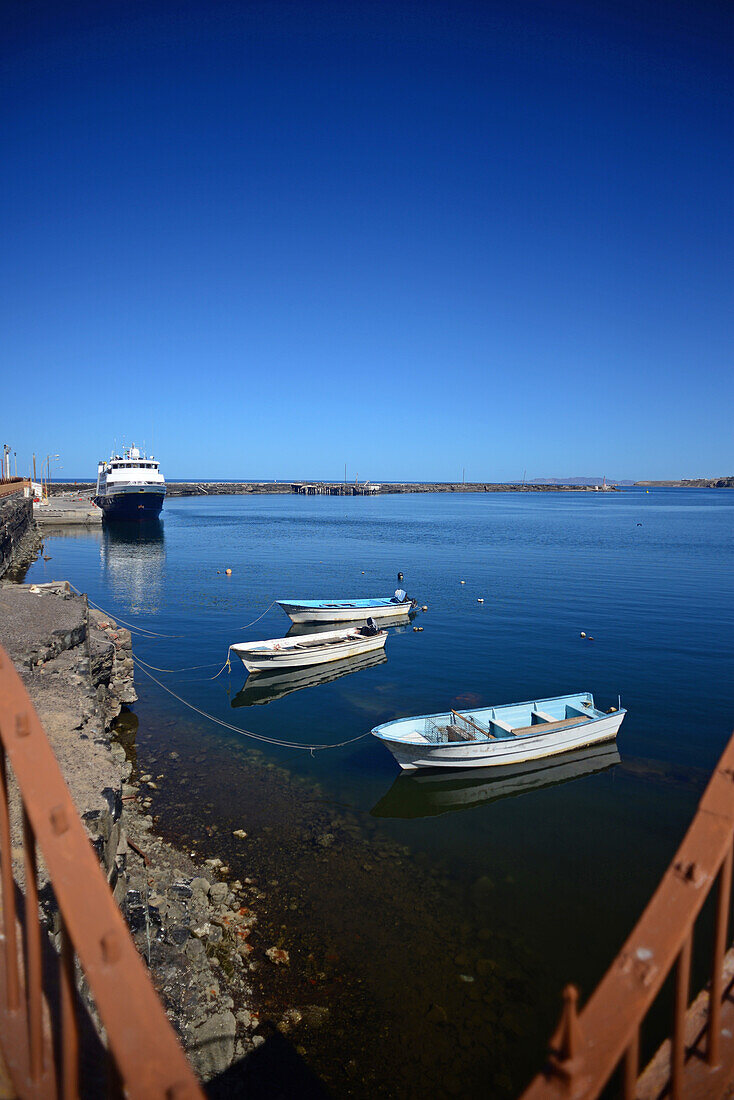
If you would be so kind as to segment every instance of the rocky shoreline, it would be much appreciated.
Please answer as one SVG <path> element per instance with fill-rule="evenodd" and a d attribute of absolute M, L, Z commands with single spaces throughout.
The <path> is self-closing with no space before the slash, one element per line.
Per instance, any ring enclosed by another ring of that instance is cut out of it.
<path fill-rule="evenodd" d="M 273 965 L 288 964 L 287 953 L 275 948 L 256 961 L 248 938 L 258 918 L 253 908 L 259 890 L 252 882 L 222 881 L 228 869 L 214 856 L 201 867 L 186 853 L 155 836 L 149 807 L 156 780 L 151 774 L 132 782 L 133 767 L 125 747 L 125 706 L 135 701 L 131 634 L 102 613 L 88 607 L 86 597 L 73 594 L 67 582 L 40 585 L 3 584 L 0 588 L 0 641 L 9 652 L 39 714 L 74 801 L 141 954 L 147 960 L 155 987 L 198 1075 L 208 1082 L 266 1040 L 257 1031 L 260 1020 L 252 1005 L 249 975 L 264 960 Z M 41 878 L 40 894 L 50 937 L 58 938 L 59 924 L 51 886 Z"/>

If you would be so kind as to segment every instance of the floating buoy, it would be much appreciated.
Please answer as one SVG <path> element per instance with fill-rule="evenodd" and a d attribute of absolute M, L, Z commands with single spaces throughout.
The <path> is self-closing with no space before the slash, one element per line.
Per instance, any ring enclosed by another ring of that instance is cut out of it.
<path fill-rule="evenodd" d="M 484 598 L 481 598 L 481 597 L 477 599 L 478 604 L 479 603 L 484 603 Z"/>
<path fill-rule="evenodd" d="M 587 640 L 592 641 L 594 640 L 593 636 L 589 636 L 588 635 Z"/>
<path fill-rule="evenodd" d="M 580 634 L 580 636 L 582 639 L 586 638 L 586 633 L 582 631 Z"/>
<path fill-rule="evenodd" d="M 465 580 L 461 580 L 460 583 L 461 585 L 462 583 L 462 585 L 466 583 Z"/>
<path fill-rule="evenodd" d="M 423 605 L 421 609 L 424 613 L 425 612 L 428 610 L 428 606 L 427 605 Z"/>
<path fill-rule="evenodd" d="M 414 632 L 418 632 L 419 628 L 416 626 L 414 626 L 413 629 Z"/>
<path fill-rule="evenodd" d="M 231 568 L 227 568 L 224 573 L 228 576 L 232 575 L 232 570 Z"/>
<path fill-rule="evenodd" d="M 363 576 L 364 574 L 365 576 L 365 571 L 361 571 Z"/>
<path fill-rule="evenodd" d="M 420 626 L 416 628 L 418 632 L 421 632 L 425 629 L 421 626 Z"/>

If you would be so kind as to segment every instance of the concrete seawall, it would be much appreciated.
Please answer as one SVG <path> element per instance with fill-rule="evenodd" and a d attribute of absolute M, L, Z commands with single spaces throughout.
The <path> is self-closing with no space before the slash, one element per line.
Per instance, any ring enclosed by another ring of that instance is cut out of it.
<path fill-rule="evenodd" d="M 12 567 L 19 565 L 25 558 L 33 555 L 39 542 L 33 518 L 33 507 L 32 500 L 18 495 L 0 499 L 0 578 Z"/>

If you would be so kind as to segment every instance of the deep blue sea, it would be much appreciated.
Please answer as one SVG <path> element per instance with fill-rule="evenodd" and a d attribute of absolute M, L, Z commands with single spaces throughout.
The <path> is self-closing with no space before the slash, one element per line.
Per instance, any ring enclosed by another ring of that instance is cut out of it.
<path fill-rule="evenodd" d="M 523 776 L 400 777 L 390 753 L 371 736 L 327 752 L 284 749 L 211 724 L 138 673 L 131 747 L 139 771 L 165 775 L 152 805 L 159 831 L 206 857 L 224 852 L 234 877 L 255 876 L 266 897 L 262 936 L 276 936 L 292 955 L 288 975 L 255 972 L 256 993 L 275 1016 L 287 1003 L 330 1005 L 330 1026 L 301 1039 L 306 1058 L 340 1096 L 512 1095 L 541 1064 L 545 1041 L 555 1026 L 563 983 L 573 979 L 586 997 L 614 957 L 676 850 L 708 778 L 734 726 L 734 493 L 728 490 L 634 489 L 602 494 L 583 492 L 394 495 L 375 497 L 224 496 L 168 499 L 160 526 L 51 534 L 26 580 L 68 579 L 113 616 L 158 634 L 134 634 L 135 655 L 162 670 L 156 678 L 199 709 L 261 737 L 310 744 L 344 742 L 391 718 L 591 690 L 598 705 L 628 708 L 616 747 Z M 385 660 L 323 683 L 250 685 L 238 660 L 214 681 L 232 642 L 284 635 L 291 624 L 277 606 L 245 630 L 276 599 L 391 595 L 400 570 L 408 593 L 429 608 L 408 626 L 391 630 Z M 235 827 L 247 830 L 247 843 L 232 842 Z"/>

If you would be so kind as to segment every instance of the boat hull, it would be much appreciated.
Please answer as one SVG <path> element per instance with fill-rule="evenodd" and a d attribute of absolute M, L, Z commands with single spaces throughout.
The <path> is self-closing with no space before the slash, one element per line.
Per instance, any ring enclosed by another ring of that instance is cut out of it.
<path fill-rule="evenodd" d="M 346 601 L 334 601 L 321 607 L 303 602 L 276 601 L 294 623 L 317 623 L 364 622 L 368 617 L 376 620 L 389 619 L 404 619 L 408 617 L 413 606 L 412 600 L 396 603 L 389 600 L 382 602 L 369 603 L 365 601 L 354 602 Z"/>
<path fill-rule="evenodd" d="M 596 713 L 573 724 L 564 724 L 562 728 L 544 728 L 543 724 L 537 724 L 538 733 L 525 732 L 517 736 L 502 736 L 486 739 L 433 742 L 426 740 L 419 731 L 433 720 L 451 720 L 449 715 L 425 716 L 414 719 L 403 719 L 377 727 L 372 733 L 385 744 L 403 770 L 413 770 L 421 768 L 487 768 L 525 763 L 615 740 L 626 712 L 619 710 L 606 714 Z M 468 712 L 475 716 L 487 714 L 485 712 Z M 577 700 L 582 697 L 563 697 L 569 700 Z M 515 704 L 518 708 L 535 704 Z M 543 700 L 545 704 L 559 702 L 551 700 Z"/>
<path fill-rule="evenodd" d="M 283 649 L 266 652 L 257 652 L 245 645 L 236 645 L 231 647 L 233 652 L 241 659 L 248 671 L 255 672 L 277 671 L 293 668 L 301 668 L 332 663 L 356 656 L 376 651 L 384 648 L 387 636 L 384 632 L 369 637 L 361 636 L 321 647 L 299 649 L 294 645 L 284 645 Z M 302 642 L 313 636 L 303 635 Z M 328 636 L 322 634 L 314 637 L 324 638 Z"/>
<path fill-rule="evenodd" d="M 159 518 L 163 506 L 165 495 L 165 489 L 159 490 L 140 489 L 136 486 L 129 489 L 119 489 L 104 495 L 94 496 L 93 501 L 102 510 L 104 519 L 114 520 L 118 519 L 137 520 Z"/>

